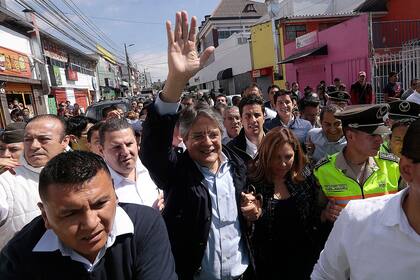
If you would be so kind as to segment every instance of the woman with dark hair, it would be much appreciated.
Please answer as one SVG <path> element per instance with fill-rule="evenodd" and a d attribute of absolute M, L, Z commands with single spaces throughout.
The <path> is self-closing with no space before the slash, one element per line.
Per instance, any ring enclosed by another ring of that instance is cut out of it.
<path fill-rule="evenodd" d="M 298 140 L 290 130 L 286 128 L 278 127 L 271 130 L 264 138 L 258 150 L 257 156 L 251 163 L 248 174 L 249 184 L 255 187 L 256 193 L 262 194 L 263 202 L 263 214 L 255 223 L 252 241 L 258 278 L 266 280 L 275 279 L 308 279 L 319 254 L 321 245 L 319 231 L 321 209 L 318 205 L 318 189 L 315 179 L 307 165 L 307 161 Z"/>

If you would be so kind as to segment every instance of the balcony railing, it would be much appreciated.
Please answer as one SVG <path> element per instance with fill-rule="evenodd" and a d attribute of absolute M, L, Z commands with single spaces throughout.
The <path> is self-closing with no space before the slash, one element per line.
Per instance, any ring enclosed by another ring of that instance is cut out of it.
<path fill-rule="evenodd" d="M 377 22 L 373 22 L 372 29 L 372 35 L 373 45 L 375 49 L 382 48 L 401 48 L 405 44 L 411 41 L 420 39 L 420 20 L 408 20 L 404 21 L 395 21 Z"/>

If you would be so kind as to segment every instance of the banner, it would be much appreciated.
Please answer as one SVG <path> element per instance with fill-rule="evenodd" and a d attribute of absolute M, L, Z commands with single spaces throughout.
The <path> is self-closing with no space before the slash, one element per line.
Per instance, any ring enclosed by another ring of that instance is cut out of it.
<path fill-rule="evenodd" d="M 315 43 L 318 41 L 318 33 L 317 31 L 313 31 L 313 32 L 308 33 L 296 38 L 296 48 L 302 48 Z"/>
<path fill-rule="evenodd" d="M 51 66 L 53 70 L 53 74 L 55 83 L 55 86 L 61 86 L 62 84 L 61 74 L 60 69 L 58 66 Z"/>
<path fill-rule="evenodd" d="M 11 50 L 6 48 L 0 47 L 0 75 L 4 75 L 27 78 L 32 78 L 31 64 L 27 55 Z"/>
<path fill-rule="evenodd" d="M 77 71 L 73 70 L 69 68 L 66 68 L 66 74 L 67 80 L 72 81 L 77 81 L 78 79 Z"/>

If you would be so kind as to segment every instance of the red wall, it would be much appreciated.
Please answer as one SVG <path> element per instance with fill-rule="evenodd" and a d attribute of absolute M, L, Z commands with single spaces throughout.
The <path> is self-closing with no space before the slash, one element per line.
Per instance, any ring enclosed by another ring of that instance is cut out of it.
<path fill-rule="evenodd" d="M 384 17 L 380 19 L 381 21 L 390 20 L 416 20 L 420 19 L 420 0 L 388 0 L 388 14 Z"/>

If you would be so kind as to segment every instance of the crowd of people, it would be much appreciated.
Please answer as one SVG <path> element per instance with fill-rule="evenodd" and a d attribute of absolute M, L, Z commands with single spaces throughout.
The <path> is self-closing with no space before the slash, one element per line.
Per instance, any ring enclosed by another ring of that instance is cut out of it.
<path fill-rule="evenodd" d="M 338 77 L 330 87 L 321 82 L 315 91 L 308 87 L 301 93 L 297 82 L 282 88 L 274 84 L 267 89 L 267 101 L 257 84 L 250 84 L 241 95 L 230 100 L 224 94 L 182 93 L 188 80 L 204 66 L 215 49 L 211 46 L 198 55 L 195 42 L 197 22 L 194 16 L 189 24 L 187 12 L 177 12 L 174 29 L 167 21 L 169 75 L 164 88 L 150 104 L 132 100 L 128 113 L 113 105 L 102 110 L 102 120 L 87 119 L 76 105 L 64 104 L 58 115 L 42 115 L 8 125 L 0 138 L 0 279 L 242 279 L 414 279 L 418 276 L 420 220 L 418 215 L 420 207 L 420 106 L 411 96 L 420 93 L 420 82 L 414 81 L 411 94 L 396 90 L 386 96 L 387 103 L 375 104 L 371 86 L 366 81 L 366 73 L 362 70 L 348 93 Z"/>

